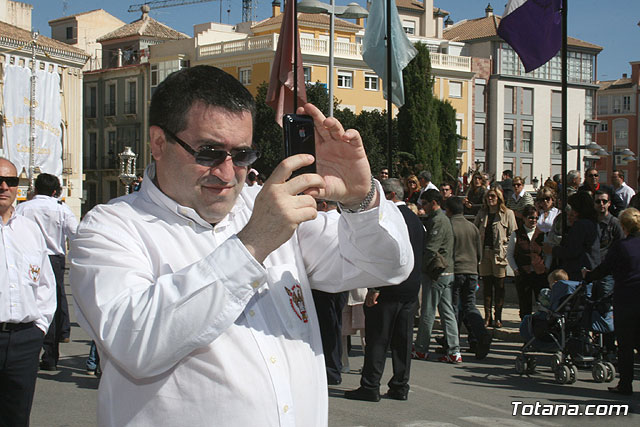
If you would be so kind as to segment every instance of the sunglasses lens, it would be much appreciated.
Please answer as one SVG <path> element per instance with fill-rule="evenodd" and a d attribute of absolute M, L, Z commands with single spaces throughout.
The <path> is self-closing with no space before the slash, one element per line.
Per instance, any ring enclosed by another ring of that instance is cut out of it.
<path fill-rule="evenodd" d="M 227 156 L 227 152 L 223 150 L 208 149 L 204 149 L 196 153 L 195 158 L 197 163 L 203 166 L 212 167 L 216 166 L 220 164 L 225 160 Z"/>
<path fill-rule="evenodd" d="M 14 187 L 18 186 L 19 182 L 19 178 L 17 177 L 0 177 L 0 183 L 3 182 L 4 182 L 10 187 Z"/>
<path fill-rule="evenodd" d="M 237 166 L 248 166 L 254 163 L 258 158 L 260 153 L 255 150 L 240 150 L 242 151 L 235 152 L 232 156 L 233 163 Z"/>

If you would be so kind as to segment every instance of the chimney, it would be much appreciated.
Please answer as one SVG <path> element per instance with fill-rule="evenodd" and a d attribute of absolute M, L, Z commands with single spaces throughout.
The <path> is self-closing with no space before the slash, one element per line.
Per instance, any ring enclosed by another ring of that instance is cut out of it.
<path fill-rule="evenodd" d="M 141 7 L 142 16 L 141 17 L 142 20 L 145 20 L 149 18 L 150 6 L 147 4 L 143 4 Z"/>
<path fill-rule="evenodd" d="M 628 77 L 627 73 L 623 73 L 622 76 L 623 79 L 629 78 Z"/>
<path fill-rule="evenodd" d="M 485 17 L 492 17 L 493 15 L 493 9 L 489 3 L 485 10 Z"/>
<path fill-rule="evenodd" d="M 281 13 L 281 4 L 279 0 L 273 0 L 272 5 L 272 17 L 276 17 L 280 15 Z"/>
<path fill-rule="evenodd" d="M 362 18 L 357 18 L 356 20 L 356 24 L 362 27 L 364 27 L 364 18 L 360 17 Z"/>
<path fill-rule="evenodd" d="M 123 66 L 123 53 L 121 48 L 118 48 L 117 55 L 117 67 L 119 68 Z"/>
<path fill-rule="evenodd" d="M 632 81 L 633 84 L 638 85 L 640 84 L 640 61 L 632 61 L 634 62 L 630 62 L 632 71 L 631 75 Z"/>
<path fill-rule="evenodd" d="M 444 20 L 445 28 L 445 29 L 450 27 L 455 23 L 449 15 L 445 21 Z"/>

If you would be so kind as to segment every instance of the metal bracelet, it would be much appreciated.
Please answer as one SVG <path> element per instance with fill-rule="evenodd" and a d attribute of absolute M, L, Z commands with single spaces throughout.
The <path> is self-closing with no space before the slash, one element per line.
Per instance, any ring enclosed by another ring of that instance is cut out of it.
<path fill-rule="evenodd" d="M 363 212 L 369 205 L 374 198 L 376 194 L 376 186 L 375 181 L 373 176 L 371 176 L 371 185 L 370 189 L 368 193 L 364 199 L 356 209 L 349 209 L 345 207 L 339 202 L 337 202 L 340 211 L 351 213 L 356 213 Z"/>

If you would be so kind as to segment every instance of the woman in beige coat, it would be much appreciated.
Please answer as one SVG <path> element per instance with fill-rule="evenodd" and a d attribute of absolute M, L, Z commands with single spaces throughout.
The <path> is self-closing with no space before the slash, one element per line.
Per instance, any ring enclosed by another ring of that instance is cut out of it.
<path fill-rule="evenodd" d="M 492 188 L 486 192 L 483 201 L 483 206 L 476 216 L 474 223 L 478 227 L 483 250 L 481 261 L 479 268 L 479 274 L 483 280 L 484 307 L 485 313 L 485 325 L 500 328 L 502 324 L 502 311 L 505 296 L 504 279 L 506 275 L 507 258 L 506 254 L 510 235 L 517 229 L 516 220 L 513 211 L 507 208 L 501 190 L 497 188 Z M 493 301 L 495 301 L 494 319 L 492 318 L 491 311 Z"/>

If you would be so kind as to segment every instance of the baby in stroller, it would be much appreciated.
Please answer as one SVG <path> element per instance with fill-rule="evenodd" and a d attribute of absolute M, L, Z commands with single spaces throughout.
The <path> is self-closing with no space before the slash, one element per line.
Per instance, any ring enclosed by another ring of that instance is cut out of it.
<path fill-rule="evenodd" d="M 520 325 L 520 333 L 525 342 L 516 360 L 516 372 L 521 373 L 533 373 L 536 365 L 535 357 L 529 353 L 536 352 L 553 354 L 551 366 L 559 383 L 575 383 L 577 367 L 591 367 L 594 380 L 599 382 L 612 381 L 615 376 L 615 369 L 612 364 L 604 361 L 604 353 L 601 334 L 613 331 L 613 317 L 611 303 L 611 295 L 601 295 L 596 284 L 569 281 L 565 270 L 555 270 L 548 277 L 550 289 L 542 289 L 539 298 L 539 311 L 531 315 L 525 316 Z"/>

